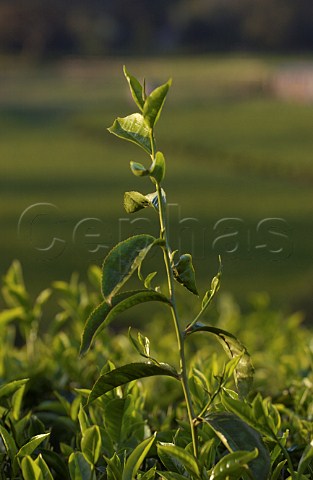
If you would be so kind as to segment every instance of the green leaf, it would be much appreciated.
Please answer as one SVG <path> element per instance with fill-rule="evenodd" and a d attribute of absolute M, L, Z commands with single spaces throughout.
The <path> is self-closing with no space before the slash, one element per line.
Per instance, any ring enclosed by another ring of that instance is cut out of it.
<path fill-rule="evenodd" d="M 172 443 L 162 443 L 158 445 L 158 455 L 160 460 L 166 469 L 172 473 L 184 475 L 186 472 L 186 470 L 181 460 L 173 456 L 170 451 L 168 453 L 167 448 L 159 448 L 160 445 L 162 445 L 162 447 L 166 447 L 170 445 L 175 445 Z"/>
<path fill-rule="evenodd" d="M 98 425 L 93 425 L 85 430 L 84 434 L 83 434 L 81 442 L 81 446 L 82 452 L 87 460 L 92 464 L 96 464 L 99 458 L 101 449 L 101 438 L 100 429 Z"/>
<path fill-rule="evenodd" d="M 197 479 L 201 480 L 201 476 L 199 466 L 194 456 L 189 453 L 184 449 L 173 444 L 158 444 L 157 448 L 160 455 L 164 454 L 170 456 L 175 460 L 177 460 L 182 463 L 186 470 L 191 476 L 193 479 Z"/>
<path fill-rule="evenodd" d="M 108 305 L 104 300 L 90 315 L 87 320 L 83 331 L 80 351 L 80 355 L 85 354 L 89 348 L 91 343 L 95 337 L 106 326 L 117 316 L 124 311 L 136 305 L 151 301 L 157 301 L 170 304 L 169 299 L 160 293 L 153 290 L 140 290 L 136 291 L 124 292 L 113 297 L 112 301 L 112 305 Z"/>
<path fill-rule="evenodd" d="M 219 268 L 218 272 L 213 278 L 211 282 L 211 288 L 205 294 L 202 301 L 202 311 L 203 311 L 209 306 L 215 295 L 219 290 L 220 288 L 220 280 L 222 273 L 222 265 L 221 258 L 219 255 Z"/>
<path fill-rule="evenodd" d="M 92 467 L 85 458 L 81 452 L 75 452 L 70 455 L 69 460 L 69 468 L 70 476 L 71 480 L 91 480 L 95 477 L 91 475 L 93 471 Z"/>
<path fill-rule="evenodd" d="M 278 480 L 282 478 L 282 474 L 281 473 L 287 461 L 286 459 L 278 463 L 278 464 L 275 468 L 271 474 L 270 480 Z"/>
<path fill-rule="evenodd" d="M 0 398 L 8 397 L 9 396 L 13 395 L 16 391 L 26 384 L 29 380 L 27 377 L 26 379 L 16 380 L 10 382 L 5 384 L 0 387 Z"/>
<path fill-rule="evenodd" d="M 209 326 L 199 323 L 193 325 L 190 330 L 186 330 L 187 335 L 198 332 L 207 332 L 215 335 L 223 347 L 229 358 L 241 357 L 235 370 L 235 379 L 240 396 L 245 397 L 248 393 L 251 387 L 253 380 L 254 369 L 251 360 L 251 358 L 245 346 L 232 334 L 224 330 L 215 327 Z"/>
<path fill-rule="evenodd" d="M 299 476 L 303 474 L 305 471 L 310 462 L 312 461 L 313 457 L 313 440 L 311 440 L 311 441 L 305 448 L 300 459 L 298 466 L 298 474 Z"/>
<path fill-rule="evenodd" d="M 109 132 L 125 140 L 130 141 L 134 143 L 144 149 L 148 154 L 152 154 L 151 135 L 149 126 L 142 115 L 138 113 L 135 113 L 123 118 L 117 118 L 109 129 L 108 128 Z"/>
<path fill-rule="evenodd" d="M 153 376 L 162 375 L 169 376 L 178 379 L 179 375 L 174 368 L 167 364 L 161 363 L 158 365 L 151 363 L 145 363 L 139 362 L 125 365 L 100 376 L 94 385 L 88 399 L 88 405 L 100 396 L 117 387 L 125 384 L 137 379 Z"/>
<path fill-rule="evenodd" d="M 166 168 L 164 155 L 159 150 L 156 154 L 154 161 L 151 167 L 150 168 L 150 177 L 152 177 L 156 182 L 160 184 L 163 180 L 165 175 Z"/>
<path fill-rule="evenodd" d="M 130 163 L 130 167 L 132 172 L 134 175 L 139 177 L 142 176 L 146 176 L 151 173 L 150 172 L 149 170 L 145 168 L 145 166 L 140 163 L 132 161 Z"/>
<path fill-rule="evenodd" d="M 135 102 L 141 111 L 143 110 L 144 104 L 144 93 L 143 88 L 138 79 L 131 75 L 129 73 L 126 68 L 126 66 L 123 67 L 124 74 L 129 84 L 130 90 L 133 98 Z"/>
<path fill-rule="evenodd" d="M 175 279 L 195 295 L 198 295 L 195 279 L 195 271 L 192 262 L 192 258 L 190 254 L 185 254 L 180 256 L 179 261 L 174 265 L 173 270 L 174 275 Z"/>
<path fill-rule="evenodd" d="M 233 453 L 231 453 L 222 458 L 215 466 L 212 471 L 210 476 L 210 480 L 238 480 L 242 478 L 242 476 L 246 474 L 248 470 L 248 463 L 257 457 L 258 453 L 257 448 L 251 452 L 244 451 L 240 451 Z"/>
<path fill-rule="evenodd" d="M 158 87 L 152 91 L 150 95 L 146 98 L 143 109 L 143 115 L 146 122 L 149 127 L 152 129 L 157 122 L 160 116 L 165 100 L 167 94 L 172 82 L 170 78 L 168 82 Z"/>
<path fill-rule="evenodd" d="M 140 332 L 138 332 L 136 340 L 131 334 L 131 327 L 129 327 L 128 334 L 129 339 L 132 344 L 137 352 L 142 356 L 146 358 L 150 358 L 150 342 L 148 338 L 148 337 L 143 336 Z"/>
<path fill-rule="evenodd" d="M 115 452 L 111 459 L 104 457 L 107 464 L 107 471 L 106 471 L 108 479 L 113 480 L 121 480 L 122 472 L 122 468 L 121 461 L 119 457 L 116 452 Z"/>
<path fill-rule="evenodd" d="M 159 474 L 161 479 L 162 478 L 166 480 L 186 480 L 186 476 L 184 475 L 179 474 L 175 472 L 167 471 L 169 472 L 163 471 L 158 471 L 158 476 Z"/>
<path fill-rule="evenodd" d="M 8 454 L 11 460 L 12 463 L 18 450 L 13 437 L 10 434 L 1 424 L 0 427 L 0 434 L 2 438 L 3 443 Z"/>
<path fill-rule="evenodd" d="M 53 480 L 53 477 L 50 470 L 48 466 L 44 460 L 41 454 L 40 454 L 35 461 L 35 464 L 39 467 L 41 471 L 43 476 L 43 480 Z M 29 457 L 25 457 L 23 458 L 27 458 Z M 23 460 L 22 461 L 23 463 Z"/>
<path fill-rule="evenodd" d="M 16 390 L 12 397 L 11 408 L 12 406 L 12 415 L 15 420 L 19 419 L 22 406 L 22 402 L 26 386 L 26 382 L 25 384 L 21 386 L 18 390 Z"/>
<path fill-rule="evenodd" d="M 143 461 L 147 455 L 149 451 L 155 440 L 156 433 L 148 438 L 144 440 L 136 447 L 128 458 L 125 465 L 122 476 L 122 480 L 133 480 L 139 469 Z"/>
<path fill-rule="evenodd" d="M 270 469 L 270 456 L 263 442 L 259 433 L 234 414 L 226 412 L 219 412 L 205 416 L 204 421 L 208 423 L 225 446 L 230 452 L 237 451 L 249 451 L 254 449 L 258 449 L 258 457 L 252 461 L 250 467 L 255 477 L 259 480 L 267 480 Z"/>
<path fill-rule="evenodd" d="M 131 191 L 129 192 L 125 192 L 124 197 L 124 207 L 126 212 L 129 213 L 133 213 L 145 208 L 151 206 L 151 204 L 147 197 L 139 192 L 135 191 Z"/>
<path fill-rule="evenodd" d="M 78 418 L 80 426 L 81 433 L 84 434 L 87 429 L 88 429 L 90 425 L 88 417 L 82 405 L 80 405 L 78 416 Z"/>
<path fill-rule="evenodd" d="M 21 457 L 29 455 L 31 455 L 38 446 L 48 437 L 49 437 L 50 433 L 45 433 L 47 434 L 40 434 L 35 436 L 31 438 L 31 440 L 21 447 L 17 454 L 17 457 Z"/>
<path fill-rule="evenodd" d="M 237 415 L 256 430 L 260 432 L 261 434 L 270 438 L 276 442 L 276 438 L 274 433 L 264 420 L 264 419 L 256 418 L 253 410 L 252 406 L 245 401 L 236 399 L 229 396 L 225 394 L 221 398 L 223 406 L 229 411 Z"/>
<path fill-rule="evenodd" d="M 27 456 L 22 459 L 21 466 L 22 473 L 25 480 L 44 480 L 44 477 L 40 467 L 30 456 Z"/>
<path fill-rule="evenodd" d="M 155 237 L 145 234 L 141 234 L 129 238 L 117 244 L 108 254 L 104 261 L 102 269 L 102 292 L 105 300 L 110 304 L 113 297 L 139 266 L 149 251 L 157 240 Z"/>

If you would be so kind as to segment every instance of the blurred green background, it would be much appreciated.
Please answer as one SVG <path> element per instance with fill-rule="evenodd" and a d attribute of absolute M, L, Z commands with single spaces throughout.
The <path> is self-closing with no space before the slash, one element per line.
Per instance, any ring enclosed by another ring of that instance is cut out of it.
<path fill-rule="evenodd" d="M 26 14 L 20 2 L 1 2 L 2 21 L 0 72 L 0 118 L 1 250 L 0 273 L 4 273 L 14 257 L 21 259 L 28 288 L 35 293 L 57 279 L 68 279 L 74 270 L 84 278 L 89 264 L 101 264 L 106 253 L 117 241 L 138 232 L 158 233 L 150 211 L 129 218 L 123 210 L 123 194 L 125 190 L 151 191 L 149 180 L 134 178 L 128 167 L 130 160 L 146 162 L 145 155 L 133 145 L 118 140 L 106 131 L 115 118 L 135 111 L 122 72 L 123 64 L 140 79 L 146 76 L 148 90 L 172 77 L 173 83 L 157 131 L 158 147 L 167 158 L 167 176 L 164 186 L 170 206 L 170 231 L 173 247 L 193 254 L 200 288 L 204 289 L 216 270 L 218 253 L 222 254 L 224 267 L 223 290 L 232 292 L 243 305 L 252 291 L 268 291 L 275 305 L 306 310 L 308 319 L 312 316 L 313 270 L 312 258 L 313 106 L 312 40 L 310 31 L 301 20 L 307 2 L 301 2 L 296 13 L 291 3 L 284 7 L 285 16 L 278 15 L 283 4 L 277 0 L 271 4 L 279 19 L 275 37 L 262 27 L 262 8 L 248 11 L 229 6 L 219 10 L 218 2 L 195 2 L 193 9 L 184 1 L 162 3 L 158 16 L 153 16 L 148 2 L 133 2 L 136 8 L 129 9 L 119 0 L 114 8 L 107 3 L 91 2 L 88 8 L 81 2 L 74 2 L 75 8 L 63 10 L 62 2 L 32 2 L 33 38 L 22 29 L 17 19 Z M 139 6 L 146 14 L 140 20 L 136 12 Z M 47 17 L 56 28 L 47 29 Z M 225 22 L 230 14 L 235 23 Z"/>

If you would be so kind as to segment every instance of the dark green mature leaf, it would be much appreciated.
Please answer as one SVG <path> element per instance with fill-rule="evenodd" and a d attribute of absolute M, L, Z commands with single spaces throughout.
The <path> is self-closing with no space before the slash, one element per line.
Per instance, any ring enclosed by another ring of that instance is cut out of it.
<path fill-rule="evenodd" d="M 129 192 L 125 192 L 124 197 L 124 207 L 126 212 L 129 213 L 133 213 L 145 208 L 149 206 L 151 206 L 151 204 L 147 197 L 139 192 L 135 191 L 131 191 Z"/>
<path fill-rule="evenodd" d="M 192 262 L 192 258 L 190 254 L 185 254 L 180 256 L 179 261 L 174 265 L 173 270 L 174 275 L 175 279 L 195 295 L 198 295 L 195 279 L 195 271 Z"/>
<path fill-rule="evenodd" d="M 92 467 L 85 458 L 81 452 L 75 452 L 70 455 L 69 460 L 69 468 L 70 476 L 71 480 L 91 480 L 95 478 L 92 474 Z"/>
<path fill-rule="evenodd" d="M 123 68 L 124 74 L 129 84 L 130 90 L 133 98 L 135 102 L 141 111 L 143 110 L 144 104 L 144 93 L 143 88 L 138 79 L 131 75 L 130 75 L 125 66 Z"/>
<path fill-rule="evenodd" d="M 135 113 L 123 118 L 117 118 L 114 122 L 112 126 L 108 129 L 110 133 L 114 134 L 120 138 L 134 143 L 143 148 L 146 152 L 150 154 L 152 153 L 151 136 L 151 131 L 142 114 Z"/>
<path fill-rule="evenodd" d="M 125 465 L 122 476 L 122 480 L 133 480 L 139 469 L 143 461 L 147 455 L 149 451 L 155 440 L 156 433 L 148 438 L 144 440 L 136 447 L 128 458 Z"/>
<path fill-rule="evenodd" d="M 150 169 L 150 175 L 156 182 L 160 184 L 163 181 L 165 174 L 166 169 L 165 160 L 164 156 L 162 152 L 158 151 L 156 154 L 155 159 Z"/>
<path fill-rule="evenodd" d="M 102 292 L 105 300 L 110 304 L 114 296 L 139 266 L 149 251 L 157 241 L 155 237 L 145 234 L 141 234 L 129 238 L 117 244 L 108 254 L 104 261 L 102 269 Z"/>
<path fill-rule="evenodd" d="M 157 122 L 160 116 L 165 100 L 167 94 L 172 82 L 170 78 L 168 82 L 158 87 L 152 91 L 150 95 L 146 98 L 143 109 L 143 115 L 146 122 L 149 127 L 152 129 Z"/>
<path fill-rule="evenodd" d="M 247 473 L 248 467 L 248 463 L 257 457 L 258 453 L 256 449 L 251 452 L 241 451 L 231 453 L 222 458 L 215 466 L 212 471 L 210 476 L 210 480 L 237 480 L 241 479 L 244 474 Z"/>
<path fill-rule="evenodd" d="M 248 393 L 251 387 L 253 379 L 254 369 L 251 360 L 251 358 L 245 346 L 232 334 L 224 330 L 215 327 L 209 326 L 200 323 L 196 323 L 190 330 L 186 330 L 187 335 L 198 332 L 207 332 L 215 335 L 220 342 L 228 356 L 231 358 L 241 356 L 235 371 L 235 379 L 240 396 L 245 397 Z"/>
<path fill-rule="evenodd" d="M 170 305 L 170 302 L 168 298 L 154 290 L 139 290 L 135 291 L 123 292 L 113 297 L 112 301 L 112 305 L 108 305 L 104 300 L 90 315 L 87 320 L 83 331 L 80 351 L 80 355 L 85 354 L 89 348 L 93 340 L 102 330 L 105 327 L 121 313 L 126 310 L 136 305 L 151 301 L 159 301 Z"/>
<path fill-rule="evenodd" d="M 125 365 L 117 368 L 105 374 L 100 376 L 94 385 L 88 399 L 88 405 L 100 396 L 117 387 L 125 384 L 137 379 L 153 376 L 163 375 L 172 377 L 178 379 L 179 376 L 175 369 L 169 365 L 164 363 L 158 365 L 151 363 L 145 363 L 139 362 Z"/>
<path fill-rule="evenodd" d="M 8 454 L 12 462 L 13 462 L 15 456 L 18 450 L 14 439 L 6 429 L 1 425 L 0 426 L 0 433 L 3 443 Z"/>
<path fill-rule="evenodd" d="M 256 479 L 261 480 L 267 480 L 269 475 L 271 459 L 269 454 L 261 438 L 260 434 L 237 416 L 228 412 L 219 412 L 205 416 L 204 421 L 208 423 L 225 446 L 230 452 L 257 449 L 258 451 L 258 457 L 251 461 L 250 467 Z"/>
<path fill-rule="evenodd" d="M 311 440 L 311 441 L 305 448 L 300 459 L 298 466 L 298 474 L 299 476 L 305 473 L 307 466 L 312 462 L 313 458 L 313 440 Z"/>
<path fill-rule="evenodd" d="M 193 479 L 197 479 L 201 480 L 200 468 L 195 457 L 189 453 L 184 449 L 173 444 L 158 444 L 157 448 L 160 455 L 163 453 L 168 456 L 173 457 L 174 461 L 177 460 L 185 467 L 186 471 L 190 474 Z"/>

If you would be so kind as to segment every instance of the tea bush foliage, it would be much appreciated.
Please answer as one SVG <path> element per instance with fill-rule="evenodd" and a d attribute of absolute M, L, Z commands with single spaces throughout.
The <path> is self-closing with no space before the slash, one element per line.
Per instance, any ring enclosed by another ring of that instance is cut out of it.
<path fill-rule="evenodd" d="M 6 306 L 0 314 L 0 479 L 138 480 L 159 479 L 257 480 L 310 479 L 313 472 L 312 390 L 313 386 L 311 331 L 302 323 L 300 313 L 284 317 L 281 312 L 272 310 L 266 294 L 258 294 L 252 299 L 251 310 L 243 315 L 232 298 L 219 292 L 222 269 L 221 263 L 201 301 L 191 254 L 170 250 L 166 229 L 166 194 L 161 186 L 165 175 L 165 157 L 156 147 L 154 128 L 160 116 L 171 82 L 165 83 L 147 95 L 143 85 L 125 69 L 124 73 L 139 112 L 116 120 L 110 130 L 114 134 L 143 148 L 150 158 L 151 166 L 130 162 L 132 174 L 151 181 L 156 191 L 151 193 L 127 192 L 124 199 L 125 210 L 132 215 L 142 208 L 153 208 L 160 223 L 160 236 L 138 235 L 122 241 L 108 253 L 102 267 L 90 266 L 89 285 L 82 283 L 75 274 L 68 282 L 56 281 L 34 299 L 28 294 L 19 262 L 14 262 L 3 279 L 2 294 Z M 165 266 L 158 272 L 148 272 L 149 254 L 152 249 L 162 249 Z M 139 330 L 131 326 L 137 307 L 147 303 L 149 316 Z M 126 282 L 137 273 L 140 288 L 126 291 Z M 119 326 L 118 318 L 122 313 L 130 325 L 128 334 Z M 196 304 L 186 306 L 186 288 Z M 165 270 L 165 280 L 158 276 Z"/>

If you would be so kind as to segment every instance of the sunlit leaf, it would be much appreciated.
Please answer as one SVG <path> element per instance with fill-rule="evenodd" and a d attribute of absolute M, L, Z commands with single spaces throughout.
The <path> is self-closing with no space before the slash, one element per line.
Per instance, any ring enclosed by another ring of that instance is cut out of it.
<path fill-rule="evenodd" d="M 124 197 L 124 207 L 126 212 L 129 213 L 133 213 L 145 208 L 151 205 L 151 204 L 147 197 L 139 192 L 135 191 L 131 191 L 129 192 L 125 192 Z"/>
<path fill-rule="evenodd" d="M 158 151 L 156 154 L 155 159 L 150 169 L 149 173 L 152 178 L 156 180 L 156 182 L 160 184 L 163 180 L 165 175 L 166 166 L 165 164 L 165 160 L 164 156 L 162 152 Z"/>
<path fill-rule="evenodd" d="M 174 368 L 167 364 L 161 363 L 157 365 L 152 363 L 143 363 L 139 362 L 125 365 L 100 376 L 94 385 L 88 399 L 89 404 L 100 396 L 117 387 L 125 384 L 137 379 L 153 376 L 163 375 L 172 377 L 178 379 L 179 375 Z"/>
<path fill-rule="evenodd" d="M 258 456 L 258 451 L 256 449 L 250 452 L 244 451 L 240 451 L 228 454 L 224 457 L 215 465 L 209 478 L 209 480 L 238 480 L 242 478 L 242 475 L 246 474 L 248 470 L 248 463 L 250 462 Z"/>
<path fill-rule="evenodd" d="M 21 465 L 21 469 L 23 474 L 23 478 L 26 480 L 44 480 L 44 477 L 40 467 L 35 462 L 30 456 L 27 456 L 22 459 Z"/>
<path fill-rule="evenodd" d="M 152 141 L 150 128 L 142 115 L 138 113 L 135 113 L 123 118 L 117 118 L 114 122 L 112 126 L 108 129 L 110 133 L 114 134 L 120 138 L 130 141 L 136 144 L 144 149 L 147 153 L 152 154 L 152 147 L 151 143 Z"/>
<path fill-rule="evenodd" d="M 144 234 L 140 234 L 129 238 L 117 244 L 108 254 L 104 261 L 102 269 L 102 292 L 105 300 L 109 303 L 111 303 L 112 298 L 124 284 L 133 273 L 139 266 L 149 251 L 156 242 L 156 238 L 150 235 Z"/>
<path fill-rule="evenodd" d="M 164 84 L 158 87 L 152 91 L 150 95 L 146 98 L 143 109 L 143 115 L 146 122 L 149 127 L 152 129 L 157 122 L 160 116 L 165 100 L 167 94 L 170 86 L 172 82 L 170 78 L 170 80 Z"/>
<path fill-rule="evenodd" d="M 25 378 L 27 379 L 15 380 L 5 384 L 0 387 L 0 398 L 2 398 L 7 397 L 12 395 L 29 381 L 29 379 Z"/>
<path fill-rule="evenodd" d="M 139 469 L 143 461 L 147 455 L 149 451 L 155 440 L 156 433 L 150 437 L 142 441 L 133 451 L 128 458 L 125 465 L 122 476 L 122 480 L 133 480 Z"/>
<path fill-rule="evenodd" d="M 197 479 L 201 480 L 200 468 L 195 457 L 182 448 L 173 444 L 158 444 L 157 448 L 159 453 L 159 454 L 166 453 L 164 454 L 172 457 L 180 462 L 193 479 Z"/>
<path fill-rule="evenodd" d="M 170 301 L 164 295 L 153 290 L 140 290 L 136 291 L 123 292 L 113 297 L 112 301 L 112 305 L 108 305 L 104 300 L 89 316 L 85 325 L 83 332 L 80 351 L 80 355 L 83 355 L 89 348 L 93 340 L 100 332 L 106 326 L 117 316 L 124 311 L 136 305 L 147 302 L 154 301 L 170 304 Z"/>
<path fill-rule="evenodd" d="M 45 433 L 47 434 L 40 434 L 33 437 L 24 445 L 21 447 L 17 454 L 18 457 L 22 457 L 24 456 L 31 455 L 38 446 L 48 437 L 49 437 L 50 433 Z"/>
<path fill-rule="evenodd" d="M 146 167 L 140 163 L 132 161 L 130 163 L 130 167 L 132 172 L 134 175 L 139 177 L 148 175 L 150 173 L 148 169 L 144 168 Z"/>
<path fill-rule="evenodd" d="M 125 66 L 123 68 L 124 74 L 129 84 L 130 90 L 133 98 L 135 102 L 141 111 L 143 110 L 144 104 L 144 93 L 143 88 L 138 79 L 131 75 L 127 70 Z"/>

